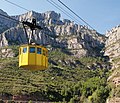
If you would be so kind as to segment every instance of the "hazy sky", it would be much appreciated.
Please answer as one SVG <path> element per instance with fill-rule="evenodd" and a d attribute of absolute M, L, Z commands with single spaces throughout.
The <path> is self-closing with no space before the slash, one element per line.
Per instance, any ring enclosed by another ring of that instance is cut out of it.
<path fill-rule="evenodd" d="M 110 30 L 111 28 L 120 24 L 120 0 L 60 0 L 64 3 L 69 7 L 81 17 L 86 21 L 99 32 L 101 33 L 105 33 L 107 31 L 105 30 Z M 61 18 L 62 20 L 64 18 L 72 20 L 63 13 L 48 2 L 46 1 L 48 0 L 8 0 L 19 5 L 29 10 L 33 10 L 41 13 L 44 12 L 49 11 L 53 11 L 53 10 L 57 12 L 57 13 L 61 13 Z M 4 0 L 0 0 L 0 9 L 4 10 L 6 12 L 10 15 L 17 15 L 25 13 L 26 11 L 22 9 L 11 4 L 10 4 Z M 63 6 L 57 1 L 59 0 L 52 0 L 61 6 L 63 9 Z M 84 23 L 80 23 L 78 24 L 82 24 Z M 70 13 L 69 10 L 68 12 Z M 77 18 L 76 16 L 75 18 Z M 72 21 L 74 21 L 73 19 Z M 79 18 L 78 19 L 79 21 Z"/>

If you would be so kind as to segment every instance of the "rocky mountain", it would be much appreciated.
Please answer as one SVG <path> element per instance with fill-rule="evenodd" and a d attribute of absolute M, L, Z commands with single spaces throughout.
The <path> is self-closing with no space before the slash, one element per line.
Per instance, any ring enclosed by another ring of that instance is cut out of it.
<path fill-rule="evenodd" d="M 77 24 L 76 24 L 72 21 L 66 19 L 62 20 L 59 18 L 61 17 L 60 14 L 53 11 L 49 11 L 44 13 L 39 13 L 32 11 L 26 13 L 21 15 L 13 16 L 11 17 L 13 18 L 20 21 L 30 21 L 33 19 L 31 18 L 36 18 L 37 22 L 37 24 L 43 27 L 44 29 L 40 31 L 38 30 L 37 29 L 36 33 L 33 38 L 35 39 L 37 44 L 46 45 L 51 45 L 52 47 L 56 47 L 66 49 L 72 49 L 68 51 L 73 54 L 73 55 L 78 57 L 85 56 L 99 56 L 100 54 L 101 49 L 104 47 L 104 43 L 106 39 L 106 37 L 105 36 L 98 33 L 97 31 L 89 29 L 88 27 Z M 18 24 L 19 25 L 14 24 L 14 26 L 11 25 L 11 21 L 9 22 L 7 21 L 8 24 L 5 25 L 8 25 L 10 25 L 8 30 L 2 32 L 0 36 L 0 47 L 8 45 L 22 44 L 27 43 L 26 35 L 25 34 L 22 26 Z M 50 38 L 47 34 L 54 36 L 58 36 L 58 38 L 52 39 L 54 38 Z M 28 29 L 28 35 L 30 31 Z M 5 24 L 6 22 L 3 21 L 4 23 Z M 7 26 L 3 26 L 1 27 L 5 27 Z"/>
<path fill-rule="evenodd" d="M 4 17 L 5 16 L 9 16 L 7 13 L 0 9 L 0 14 L 3 14 L 1 15 L 0 16 L 0 33 L 1 33 L 10 28 L 11 27 L 15 26 L 16 25 L 15 21 L 9 19 Z M 2 15 L 3 15 L 3 16 L 2 17 Z"/>
<path fill-rule="evenodd" d="M 26 13 L 21 15 L 9 16 L 20 21 L 31 21 L 33 17 L 37 19 L 37 24 L 44 28 L 43 30 L 36 30 L 33 38 L 35 39 L 37 44 L 44 45 L 49 48 L 50 53 L 49 57 L 49 70 L 42 72 L 36 72 L 34 73 L 30 71 L 23 73 L 24 70 L 17 68 L 18 65 L 17 60 L 18 53 L 18 49 L 15 49 L 17 44 L 18 45 L 27 43 L 27 38 L 25 34 L 24 30 L 21 24 L 15 23 L 15 21 L 10 20 L 0 16 L 0 58 L 1 56 L 0 63 L 0 76 L 1 74 L 0 80 L 4 82 L 0 83 L 0 91 L 10 94 L 10 97 L 15 95 L 22 94 L 23 95 L 17 98 L 23 97 L 27 98 L 32 95 L 35 95 L 38 99 L 37 92 L 40 96 L 44 94 L 44 98 L 41 100 L 58 101 L 69 101 L 76 100 L 81 102 L 79 103 L 100 103 L 97 101 L 101 100 L 101 103 L 105 103 L 105 101 L 108 103 L 120 103 L 120 43 L 119 41 L 120 37 L 120 26 L 115 27 L 108 31 L 107 31 L 105 35 L 102 35 L 96 31 L 92 30 L 85 26 L 77 24 L 72 21 L 65 19 L 61 20 L 61 15 L 53 11 L 49 11 L 44 13 L 39 13 L 32 11 Z M 0 13 L 7 16 L 9 15 L 0 9 Z M 42 79 L 42 83 L 43 87 L 42 88 L 40 82 L 37 78 Z M 28 37 L 31 32 L 29 29 L 27 29 Z M 12 57 L 15 59 L 5 59 L 8 57 Z M 49 37 L 50 34 L 54 38 Z M 7 80 L 8 84 L 6 84 L 5 80 Z M 6 48 L 7 45 L 11 48 Z M 21 88 L 16 87 L 21 85 Z M 14 48 L 10 46 L 16 46 Z M 12 78 L 16 78 L 13 81 Z M 57 93 L 57 99 L 55 97 Z M 14 86 L 15 89 L 13 89 L 13 84 Z M 7 69 L 9 71 L 6 73 Z M 2 97 L 7 97 L 6 95 Z"/>
<path fill-rule="evenodd" d="M 110 85 L 112 88 L 111 92 L 111 96 L 108 100 L 107 103 L 120 103 L 120 25 L 117 26 L 113 28 L 109 31 L 106 32 L 106 35 L 108 39 L 106 40 L 105 47 L 105 54 L 103 55 L 107 55 L 110 59 L 111 64 L 112 62 L 112 68 L 111 72 L 112 72 L 109 78 L 108 77 L 108 81 Z"/>

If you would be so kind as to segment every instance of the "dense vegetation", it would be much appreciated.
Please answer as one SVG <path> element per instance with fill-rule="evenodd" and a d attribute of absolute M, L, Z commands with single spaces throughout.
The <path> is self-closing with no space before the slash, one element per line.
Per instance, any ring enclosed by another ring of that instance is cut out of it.
<path fill-rule="evenodd" d="M 14 51 L 16 55 L 16 57 L 10 58 L 0 59 L 0 96 L 2 97 L 7 96 L 10 100 L 12 96 L 17 95 L 25 96 L 30 97 L 31 100 L 46 101 L 61 102 L 65 102 L 76 103 L 74 102 L 81 103 L 105 103 L 106 99 L 109 95 L 110 88 L 107 85 L 107 81 L 106 81 L 109 75 L 110 64 L 104 59 L 106 58 L 96 57 L 92 57 L 76 58 L 67 54 L 63 52 L 59 49 L 55 49 L 54 51 L 50 51 L 49 54 L 49 67 L 47 70 L 43 71 L 34 71 L 24 70 L 23 68 L 19 68 L 18 65 L 18 53 L 16 48 L 14 48 Z"/>
<path fill-rule="evenodd" d="M 112 103 L 113 102 L 115 101 L 120 102 L 120 98 L 119 100 L 120 96 L 120 81 L 119 83 L 120 75 L 120 64 L 119 66 L 120 58 L 119 57 L 112 59 L 112 63 L 117 66 L 112 66 L 115 68 L 111 69 L 111 73 L 109 78 L 108 79 L 108 84 L 111 88 L 110 95 L 109 94 L 109 99 Z"/>

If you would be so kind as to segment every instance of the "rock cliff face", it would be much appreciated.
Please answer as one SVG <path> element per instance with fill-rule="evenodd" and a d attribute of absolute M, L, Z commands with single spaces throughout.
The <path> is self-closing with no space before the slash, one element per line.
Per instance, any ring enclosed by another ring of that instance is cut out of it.
<path fill-rule="evenodd" d="M 106 37 L 98 33 L 94 30 L 90 30 L 90 29 L 84 26 L 76 24 L 75 23 L 71 21 L 66 19 L 62 20 L 60 20 L 60 14 L 57 13 L 53 11 L 49 11 L 44 13 L 37 13 L 33 11 L 31 11 L 21 15 L 13 16 L 11 17 L 13 18 L 20 21 L 26 21 L 24 20 L 30 21 L 33 19 L 31 18 L 36 18 L 37 20 L 38 25 L 40 25 L 44 28 L 45 26 L 46 28 L 40 31 L 38 30 L 37 29 L 36 33 L 33 38 L 37 41 L 35 42 L 42 45 L 46 45 L 48 44 L 52 46 L 53 48 L 54 46 L 59 47 L 65 49 L 72 49 L 70 50 L 69 50 L 72 54 L 79 57 L 82 56 L 94 56 L 99 55 L 101 50 L 104 46 L 105 38 Z M 0 31 L 2 32 L 0 36 L 0 47 L 13 44 L 22 44 L 27 43 L 27 40 L 23 29 L 21 25 L 17 25 L 17 27 L 15 23 L 12 27 L 11 22 L 6 22 L 10 24 L 5 24 L 7 25 L 11 25 L 6 28 L 10 28 L 4 32 Z M 54 39 L 49 37 L 47 34 L 54 36 L 58 35 L 58 38 Z M 30 32 L 29 29 L 28 31 Z M 6 26 L 2 26 L 4 27 Z"/>
<path fill-rule="evenodd" d="M 108 38 L 106 42 L 105 49 L 105 55 L 108 55 L 112 60 L 112 58 L 116 58 L 116 57 L 120 56 L 120 26 L 116 26 L 118 27 L 112 28 L 112 30 L 108 31 L 106 34 L 106 35 Z"/>
<path fill-rule="evenodd" d="M 15 26 L 17 24 L 12 20 L 10 20 L 2 16 L 2 15 L 9 16 L 7 13 L 0 9 L 0 14 L 3 14 L 1 15 L 0 16 L 0 33 L 1 33 L 10 28 L 11 27 Z"/>
<path fill-rule="evenodd" d="M 103 54 L 109 56 L 110 60 L 113 64 L 113 68 L 118 68 L 120 63 L 118 60 L 120 57 L 120 26 L 118 26 L 111 29 L 111 30 L 106 33 L 106 36 L 109 38 L 106 40 L 105 47 L 105 54 Z"/>
<path fill-rule="evenodd" d="M 3 48 L 5 49 L 1 49 L 0 52 L 0 56 L 1 58 L 5 58 L 14 57 L 16 55 L 12 52 L 14 51 L 11 49 Z"/>
<path fill-rule="evenodd" d="M 120 87 L 119 89 L 120 83 L 120 26 L 117 26 L 111 29 L 111 30 L 106 33 L 106 36 L 109 38 L 106 40 L 105 49 L 105 54 L 103 55 L 109 56 L 110 60 L 112 64 L 112 73 L 110 77 L 108 78 L 108 82 L 109 82 L 112 88 L 111 95 L 111 99 L 110 97 L 107 101 L 107 103 L 120 103 L 120 95 L 119 97 L 120 93 Z"/>

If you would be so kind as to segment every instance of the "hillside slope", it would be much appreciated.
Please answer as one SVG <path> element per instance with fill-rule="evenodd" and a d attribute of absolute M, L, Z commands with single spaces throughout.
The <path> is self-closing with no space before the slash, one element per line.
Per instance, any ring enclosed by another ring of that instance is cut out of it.
<path fill-rule="evenodd" d="M 22 68 L 18 68 L 18 55 L 17 57 L 18 52 L 16 51 L 18 47 L 15 50 L 15 47 L 11 47 L 9 48 L 14 48 L 14 52 L 16 55 L 16 57 L 10 58 L 6 58 L 0 59 L 0 98 L 5 100 L 10 99 L 12 100 L 14 97 L 14 100 L 27 101 L 31 100 L 34 101 L 52 101 L 56 102 L 61 101 L 73 102 L 74 103 L 76 102 L 81 103 L 90 102 L 94 101 L 94 103 L 99 103 L 101 100 L 101 103 L 105 103 L 106 99 L 109 95 L 110 88 L 107 86 L 106 81 L 108 77 L 109 73 L 110 72 L 108 72 L 111 67 L 110 63 L 106 61 L 106 59 L 105 58 L 97 57 L 98 58 L 90 57 L 76 58 L 76 57 L 69 55 L 61 51 L 61 49 L 55 49 L 54 51 L 50 51 L 49 54 L 49 67 L 47 70 L 43 71 L 33 71 L 25 70 Z"/>

